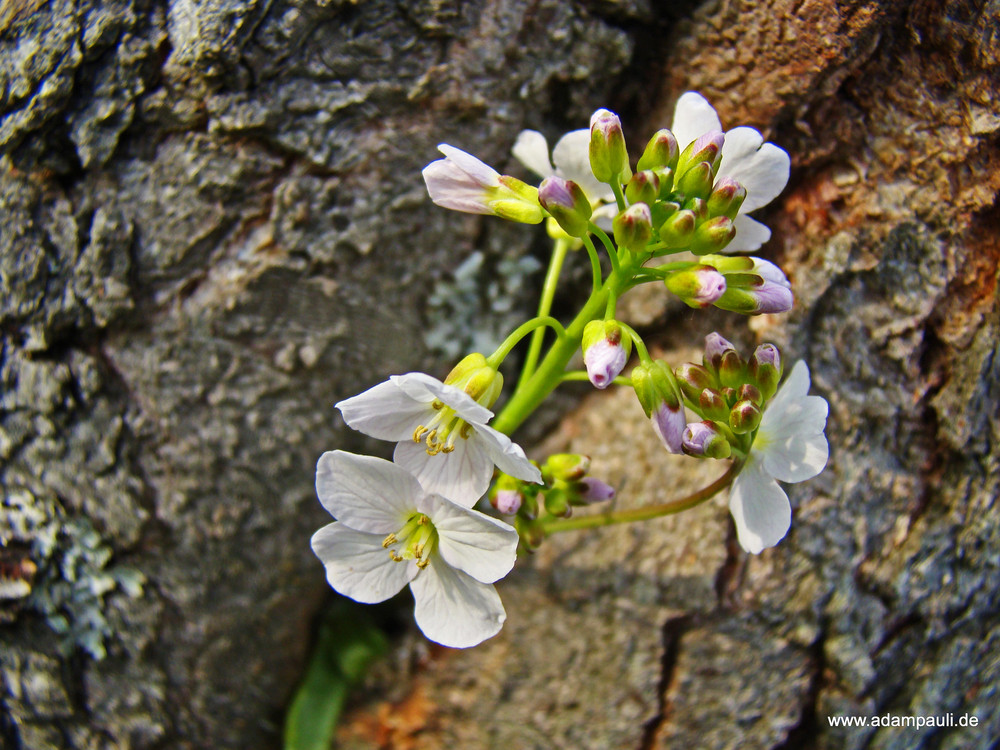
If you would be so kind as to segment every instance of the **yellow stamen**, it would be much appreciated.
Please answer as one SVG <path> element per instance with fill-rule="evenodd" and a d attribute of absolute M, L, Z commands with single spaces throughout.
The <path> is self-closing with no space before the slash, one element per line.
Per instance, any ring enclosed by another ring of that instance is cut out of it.
<path fill-rule="evenodd" d="M 387 548 L 398 541 L 395 533 L 391 533 L 382 541 L 382 547 Z"/>

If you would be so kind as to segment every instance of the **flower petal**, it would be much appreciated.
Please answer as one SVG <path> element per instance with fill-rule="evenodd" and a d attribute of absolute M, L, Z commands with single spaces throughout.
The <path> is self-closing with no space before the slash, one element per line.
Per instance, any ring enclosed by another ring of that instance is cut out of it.
<path fill-rule="evenodd" d="M 702 135 L 711 131 L 722 130 L 721 122 L 715 110 L 703 96 L 696 92 L 687 92 L 678 99 L 671 128 L 681 150 Z"/>
<path fill-rule="evenodd" d="M 473 181 L 484 188 L 496 187 L 500 186 L 500 176 L 497 171 L 474 156 L 462 150 L 447 144 L 438 144 L 438 150 L 446 156 L 448 161 L 452 162 Z"/>
<path fill-rule="evenodd" d="M 463 648 L 474 646 L 498 633 L 507 617 L 499 596 L 492 585 L 481 583 L 465 573 L 453 569 L 438 555 L 432 555 L 429 567 L 412 581 L 411 587 L 415 600 L 415 617 L 417 624 L 427 638 L 448 647 Z"/>
<path fill-rule="evenodd" d="M 428 403 L 438 399 L 448 406 L 454 409 L 461 418 L 471 423 L 486 423 L 493 417 L 493 412 L 479 404 L 461 389 L 448 385 L 426 374 L 414 372 L 403 375 L 390 377 L 390 381 L 414 399 Z"/>
<path fill-rule="evenodd" d="M 394 462 L 414 476 L 426 492 L 438 494 L 465 507 L 472 507 L 487 490 L 492 477 L 494 464 L 481 442 L 473 438 L 465 439 L 459 438 L 455 443 L 454 452 L 429 455 L 422 443 L 415 443 L 411 440 L 398 442 L 393 457 Z"/>
<path fill-rule="evenodd" d="M 438 533 L 438 548 L 442 557 L 450 566 L 466 573 L 482 583 L 492 583 L 508 574 L 515 564 L 518 533 L 511 525 L 474 510 L 463 507 L 436 495 L 430 495 L 421 504 L 421 511 L 429 515 Z"/>
<path fill-rule="evenodd" d="M 461 212 L 486 215 L 490 215 L 494 213 L 489 204 L 491 197 L 488 192 L 489 188 L 485 188 L 471 178 L 453 162 L 448 160 L 436 160 L 425 167 L 422 172 L 427 191 L 433 203 L 441 207 Z"/>
<path fill-rule="evenodd" d="M 790 157 L 784 150 L 770 143 L 764 143 L 761 134 L 755 129 L 748 127 L 738 127 L 726 132 L 718 174 L 738 180 L 747 189 L 747 196 L 740 209 L 741 214 L 748 213 L 769 203 L 783 190 L 789 179 L 790 167 Z"/>
<path fill-rule="evenodd" d="M 475 438 L 483 447 L 492 462 L 505 473 L 517 478 L 534 483 L 542 483 L 541 473 L 538 468 L 527 459 L 523 449 L 506 435 L 486 425 L 477 425 L 475 429 Z"/>
<path fill-rule="evenodd" d="M 418 400 L 400 386 L 396 379 L 403 376 L 395 376 L 388 381 L 379 384 L 355 396 L 338 402 L 334 407 L 340 410 L 346 423 L 352 428 L 378 439 L 399 441 L 411 437 L 416 427 L 432 418 L 434 411 L 430 406 L 433 396 Z M 410 375 L 423 375 L 418 372 Z"/>
<path fill-rule="evenodd" d="M 734 222 L 736 233 L 734 239 L 719 252 L 726 253 L 732 253 L 753 251 L 759 248 L 771 238 L 771 231 L 767 226 L 746 215 L 739 214 Z"/>
<path fill-rule="evenodd" d="M 416 508 L 418 498 L 424 494 L 417 480 L 403 469 L 384 459 L 353 454 L 338 450 L 324 453 L 317 463 L 316 486 L 317 494 L 325 509 L 339 521 L 357 531 L 384 535 L 398 530 Z"/>
<path fill-rule="evenodd" d="M 792 436 L 783 441 L 771 443 L 762 456 L 764 469 L 772 476 L 782 481 L 794 483 L 807 480 L 821 473 L 825 467 L 828 459 L 829 449 L 825 435 L 819 434 L 810 436 Z"/>
<path fill-rule="evenodd" d="M 554 169 L 550 161 L 547 141 L 544 135 L 537 131 L 531 130 L 524 130 L 517 137 L 512 150 L 512 155 L 525 167 L 540 177 L 544 178 L 554 174 Z"/>
<path fill-rule="evenodd" d="M 351 529 L 339 521 L 320 528 L 311 538 L 311 545 L 314 552 L 324 564 L 328 581 L 332 587 L 340 593 L 362 603 L 377 603 L 392 597 L 414 578 L 418 571 L 414 561 L 394 562 L 382 545 L 382 535 L 362 533 Z"/>
<path fill-rule="evenodd" d="M 581 129 L 568 132 L 562 136 L 553 149 L 553 159 L 557 174 L 578 184 L 592 203 L 598 200 L 613 200 L 613 194 L 608 185 L 597 180 L 591 168 L 589 155 L 590 129 Z"/>
<path fill-rule="evenodd" d="M 787 496 L 774 479 L 765 472 L 761 462 L 751 454 L 751 458 L 733 483 L 730 493 L 729 507 L 735 523 L 740 544 L 747 552 L 758 554 L 765 548 L 774 546 L 784 537 L 790 527 L 791 511 Z"/>

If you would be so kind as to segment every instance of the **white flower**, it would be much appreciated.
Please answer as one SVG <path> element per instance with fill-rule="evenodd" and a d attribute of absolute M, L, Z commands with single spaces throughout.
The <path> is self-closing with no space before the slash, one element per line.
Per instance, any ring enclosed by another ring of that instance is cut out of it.
<path fill-rule="evenodd" d="M 786 381 L 766 408 L 745 466 L 733 482 L 729 503 L 741 546 L 748 552 L 755 554 L 775 545 L 785 536 L 790 525 L 791 511 L 787 496 L 775 480 L 792 483 L 804 481 L 818 475 L 825 467 L 828 457 L 828 445 L 824 432 L 829 404 L 821 397 L 807 395 L 810 385 L 809 371 L 805 362 L 801 361 L 795 365 Z"/>
<path fill-rule="evenodd" d="M 755 250 L 770 238 L 770 228 L 745 215 L 771 202 L 784 188 L 789 178 L 790 159 L 785 151 L 771 143 L 765 143 L 757 130 L 747 127 L 738 127 L 726 132 L 722 155 L 717 177 L 728 177 L 736 180 L 746 188 L 747 194 L 735 222 L 736 236 L 725 249 L 726 253 Z M 721 123 L 716 112 L 705 98 L 696 92 L 686 92 L 677 102 L 671 129 L 677 140 L 681 150 L 702 135 L 715 131 L 722 131 Z"/>
<path fill-rule="evenodd" d="M 394 461 L 415 476 L 426 489 L 467 507 L 472 507 L 489 487 L 495 465 L 507 474 L 528 481 L 541 483 L 540 471 L 526 458 L 524 450 L 506 436 L 486 425 L 494 414 L 457 387 L 448 385 L 422 372 L 396 376 L 358 395 L 336 404 L 348 425 L 375 438 L 396 441 Z"/>
<path fill-rule="evenodd" d="M 317 466 L 316 487 L 321 504 L 338 520 L 318 530 L 311 539 L 312 549 L 324 564 L 329 584 L 340 593 L 365 604 L 386 601 L 409 583 L 415 600 L 415 620 L 427 638 L 449 647 L 462 648 L 473 646 L 498 633 L 507 617 L 493 583 L 506 575 L 515 563 L 518 534 L 510 525 L 427 492 L 402 468 L 382 459 L 335 451 L 322 454 Z"/>

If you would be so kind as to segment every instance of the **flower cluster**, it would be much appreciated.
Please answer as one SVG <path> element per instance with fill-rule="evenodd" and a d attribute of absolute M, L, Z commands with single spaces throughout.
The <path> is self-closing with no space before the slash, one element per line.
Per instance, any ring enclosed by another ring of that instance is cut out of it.
<path fill-rule="evenodd" d="M 416 621 L 427 637 L 450 647 L 470 647 L 498 633 L 506 615 L 493 584 L 512 570 L 517 548 L 535 549 L 550 533 L 653 518 L 693 507 L 731 484 L 730 507 L 742 547 L 754 554 L 776 544 L 790 528 L 790 505 L 777 481 L 798 482 L 820 473 L 827 462 L 826 401 L 809 393 L 809 368 L 800 361 L 779 391 L 782 367 L 777 347 L 764 343 L 746 360 L 718 333 L 708 336 L 703 363 L 674 367 L 651 357 L 639 333 L 615 317 L 619 297 L 637 284 L 654 283 L 696 309 L 711 306 L 746 315 L 783 313 L 795 302 L 788 277 L 773 262 L 735 253 L 755 250 L 770 238 L 770 230 L 747 214 L 773 201 L 789 180 L 789 155 L 747 126 L 724 131 L 716 112 L 702 96 L 690 91 L 679 98 L 671 128 L 656 132 L 633 163 L 618 116 L 605 108 L 594 112 L 589 127 L 564 134 L 550 152 L 544 135 L 524 130 L 513 146 L 513 156 L 542 180 L 537 187 L 497 170 L 448 143 L 438 146 L 443 156 L 422 170 L 432 202 L 449 209 L 530 224 L 545 222 L 554 247 L 536 316 L 515 329 L 494 353 L 466 355 L 442 381 L 419 371 L 398 375 L 336 405 L 348 426 L 395 445 L 392 462 L 333 450 L 320 457 L 315 485 L 321 502 L 336 520 L 313 535 L 313 546 L 334 589 L 361 602 L 383 601 L 409 584 L 414 596 Z M 672 503 L 623 511 L 608 509 L 572 517 L 574 509 L 614 498 L 615 489 L 590 473 L 590 459 L 576 454 L 558 454 L 533 462 L 509 436 L 566 380 L 589 380 L 597 389 L 631 386 L 657 437 L 669 453 L 732 460 L 730 471 L 707 488 Z M 592 275 L 591 296 L 567 325 L 549 316 L 560 271 L 570 252 L 585 249 Z M 500 367 L 519 343 L 530 337 L 518 378 L 499 413 L 493 411 L 505 387 Z M 622 374 L 634 352 L 639 360 L 628 376 Z M 585 370 L 572 370 L 572 360 L 581 354 Z M 485 495 L 493 509 L 474 510 Z"/>

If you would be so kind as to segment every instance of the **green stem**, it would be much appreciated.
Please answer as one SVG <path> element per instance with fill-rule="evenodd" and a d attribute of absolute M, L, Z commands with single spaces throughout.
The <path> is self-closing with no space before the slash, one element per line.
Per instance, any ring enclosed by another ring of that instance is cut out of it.
<path fill-rule="evenodd" d="M 601 270 L 599 256 L 595 247 L 589 235 L 585 235 L 581 238 L 588 252 L 592 268 L 592 294 L 598 293 L 601 285 L 603 275 Z"/>
<path fill-rule="evenodd" d="M 647 363 L 651 361 L 651 358 L 643 341 L 637 332 L 631 327 L 624 323 L 619 322 L 619 324 L 624 331 L 629 335 L 636 347 L 639 358 L 642 363 Z"/>
<path fill-rule="evenodd" d="M 584 370 L 574 370 L 565 373 L 561 378 L 561 382 L 584 381 L 589 381 L 589 374 Z M 632 387 L 632 382 L 631 378 L 619 375 L 611 381 L 613 385 L 618 385 Z"/>
<path fill-rule="evenodd" d="M 595 234 L 601 241 L 605 248 L 612 266 L 612 272 L 616 274 L 619 270 L 619 262 L 617 250 L 615 246 L 607 234 L 598 226 L 594 222 L 590 222 L 588 227 L 591 233 Z"/>
<path fill-rule="evenodd" d="M 542 526 L 547 536 L 562 531 L 578 530 L 646 520 L 676 513 L 692 508 L 704 502 L 729 485 L 738 473 L 740 463 L 734 462 L 724 475 L 708 486 L 688 496 L 666 503 L 625 510 L 609 511 L 602 513 L 543 522 Z"/>
<path fill-rule="evenodd" d="M 620 182 L 617 178 L 616 178 L 609 183 L 616 200 L 617 207 L 619 212 L 626 210 L 627 206 Z"/>
<path fill-rule="evenodd" d="M 570 246 L 570 241 L 563 239 L 558 239 L 555 243 L 544 281 L 538 308 L 537 317 L 544 317 L 549 315 L 554 297 L 560 273 L 568 250 Z M 533 373 L 540 355 L 545 333 L 543 328 L 540 327 L 534 330 L 519 380 L 527 379 Z"/>
<path fill-rule="evenodd" d="M 494 353 L 487 358 L 487 364 L 496 370 L 510 352 L 525 335 L 544 326 L 550 326 L 555 330 L 560 339 L 566 337 L 566 332 L 562 325 L 554 318 L 545 316 L 533 318 L 516 328 L 497 349 Z"/>

